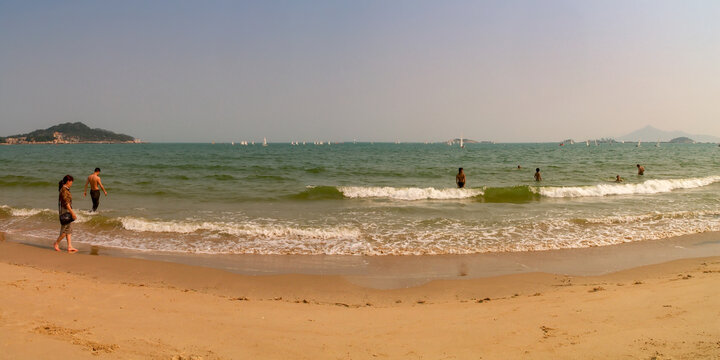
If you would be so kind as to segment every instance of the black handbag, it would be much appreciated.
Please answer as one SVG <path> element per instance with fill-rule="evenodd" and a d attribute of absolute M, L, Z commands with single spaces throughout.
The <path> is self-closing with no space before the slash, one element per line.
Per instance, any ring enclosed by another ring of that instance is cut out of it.
<path fill-rule="evenodd" d="M 67 212 L 60 215 L 59 217 L 61 225 L 66 225 L 72 223 L 74 220 L 71 213 Z"/>

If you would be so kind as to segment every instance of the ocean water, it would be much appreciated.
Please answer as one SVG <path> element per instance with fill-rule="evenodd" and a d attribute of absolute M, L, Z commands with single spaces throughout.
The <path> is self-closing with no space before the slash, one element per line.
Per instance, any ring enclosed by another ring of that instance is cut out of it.
<path fill-rule="evenodd" d="M 486 252 L 529 251 L 609 245 L 633 241 L 648 241 L 679 235 L 720 230 L 720 148 L 715 144 L 642 144 L 603 144 L 599 146 L 543 144 L 467 144 L 465 149 L 444 144 L 342 143 L 322 146 L 279 144 L 245 146 L 226 144 L 104 144 L 0 146 L 0 231 L 52 242 L 58 234 L 57 203 L 57 182 L 67 173 L 77 178 L 72 188 L 74 208 L 80 210 L 73 237 L 74 242 L 142 251 L 217 254 L 319 254 L 380 255 L 463 254 Z M 100 212 L 92 214 L 90 197 L 82 199 L 83 182 L 96 166 L 102 168 L 101 176 L 110 196 L 101 198 Z M 467 188 L 457 189 L 454 182 L 458 167 L 466 168 Z M 534 168 L 540 167 L 545 181 L 533 182 Z M 645 176 L 636 176 L 636 163 L 645 165 Z M 612 181 L 619 173 L 626 181 L 619 184 Z"/>

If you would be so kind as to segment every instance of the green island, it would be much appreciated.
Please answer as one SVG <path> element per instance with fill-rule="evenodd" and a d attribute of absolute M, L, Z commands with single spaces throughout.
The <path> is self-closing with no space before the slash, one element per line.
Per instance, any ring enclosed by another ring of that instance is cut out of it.
<path fill-rule="evenodd" d="M 68 122 L 50 127 L 46 129 L 39 129 L 26 134 L 15 135 L 4 137 L 0 137 L 0 144 L 63 144 L 86 143 L 140 143 L 141 141 L 131 136 L 97 128 L 91 128 L 81 122 L 76 122 L 72 123 Z"/>

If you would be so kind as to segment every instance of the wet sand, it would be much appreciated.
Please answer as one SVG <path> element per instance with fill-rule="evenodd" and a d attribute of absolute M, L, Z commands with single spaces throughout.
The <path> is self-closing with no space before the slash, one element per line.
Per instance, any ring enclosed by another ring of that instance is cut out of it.
<path fill-rule="evenodd" d="M 215 268 L 245 275 L 272 275 L 293 274 L 342 276 L 350 282 L 366 287 L 381 289 L 393 289 L 420 285 L 435 280 L 470 279 L 522 273 L 539 272 L 580 276 L 600 275 L 641 266 L 694 257 L 720 256 L 720 232 L 707 232 L 651 241 L 630 242 L 617 245 L 586 248 L 528 252 L 509 252 L 462 255 L 406 256 L 295 255 L 264 255 L 246 254 L 218 255 L 146 252 L 87 245 L 75 242 L 74 246 L 84 254 L 154 260 Z M 43 248 L 47 248 L 47 239 L 6 235 L 8 241 L 23 243 Z"/>
<path fill-rule="evenodd" d="M 716 232 L 673 239 L 665 244 L 683 253 L 682 247 L 693 242 L 698 248 L 673 261 L 657 254 L 659 263 L 606 273 L 624 265 L 621 260 L 647 262 L 653 253 L 647 246 L 634 254 L 617 257 L 611 262 L 603 262 L 607 249 L 567 250 L 581 260 L 572 265 L 562 253 L 549 252 L 537 258 L 515 261 L 531 269 L 552 263 L 558 268 L 605 275 L 581 276 L 535 272 L 513 273 L 483 277 L 483 264 L 460 257 L 418 257 L 420 264 L 411 266 L 409 260 L 387 257 L 370 267 L 369 279 L 336 269 L 335 274 L 300 274 L 248 275 L 221 269 L 161 261 L 113 256 L 92 256 L 88 248 L 81 254 L 58 253 L 47 247 L 32 246 L 0 240 L 0 353 L 8 358 L 229 359 L 246 358 L 355 359 L 378 358 L 443 359 L 684 358 L 720 358 L 720 256 L 692 257 L 698 252 L 712 251 L 720 238 Z M 379 281 L 374 272 L 401 279 L 424 261 L 435 274 L 453 270 L 452 279 L 425 275 L 422 285 L 398 287 L 401 282 Z M 507 258 L 494 264 L 512 263 Z"/>

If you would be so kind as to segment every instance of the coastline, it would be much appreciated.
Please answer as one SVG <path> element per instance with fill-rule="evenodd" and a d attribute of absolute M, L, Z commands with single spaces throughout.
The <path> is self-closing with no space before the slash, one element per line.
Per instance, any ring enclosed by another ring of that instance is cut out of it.
<path fill-rule="evenodd" d="M 86 144 L 148 144 L 148 142 L 136 141 L 82 141 L 78 142 L 33 142 L 11 143 L 0 143 L 0 145 L 63 145 Z"/>
<path fill-rule="evenodd" d="M 536 272 L 581 276 L 597 276 L 643 266 L 681 259 L 714 256 L 720 256 L 720 232 L 705 232 L 649 241 L 630 242 L 604 246 L 520 252 L 493 252 L 473 254 L 449 255 L 391 255 L 371 256 L 349 255 L 267 255 L 245 254 L 189 254 L 165 252 L 137 251 L 75 243 L 81 254 L 150 260 L 213 268 L 243 275 L 283 275 L 288 274 L 341 276 L 354 284 L 377 289 L 391 289 L 417 286 L 435 280 L 448 280 L 471 279 Z M 45 239 L 4 234 L 4 238 L 11 242 L 16 242 L 43 248 L 50 248 Z"/>
<path fill-rule="evenodd" d="M 481 277 L 472 264 L 460 280 L 439 277 L 416 286 L 383 288 L 371 280 L 367 287 L 353 275 L 305 274 L 244 275 L 220 269 L 171 262 L 115 256 L 72 255 L 6 240 L 0 243 L 0 339 L 0 352 L 12 358 L 152 358 L 219 359 L 256 357 L 267 358 L 510 358 L 711 358 L 720 356 L 719 300 L 716 290 L 720 284 L 720 256 L 705 257 L 681 256 L 670 261 L 659 257 L 657 263 L 591 276 L 558 275 L 545 272 L 527 272 Z M 720 240 L 716 232 L 672 240 L 662 246 L 694 243 L 703 251 Z M 385 256 L 384 270 L 389 274 L 401 274 L 407 264 L 391 265 L 399 259 Z M 636 255 L 644 251 L 650 256 L 657 252 L 620 245 L 618 251 L 642 262 Z M 590 259 L 573 248 L 570 258 Z M 550 261 L 551 257 L 537 258 L 537 263 Z M 566 255 L 554 253 L 555 260 Z M 420 265 L 429 258 L 419 257 Z"/>

